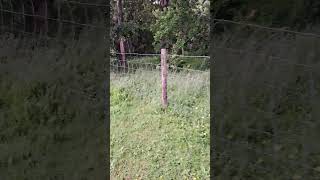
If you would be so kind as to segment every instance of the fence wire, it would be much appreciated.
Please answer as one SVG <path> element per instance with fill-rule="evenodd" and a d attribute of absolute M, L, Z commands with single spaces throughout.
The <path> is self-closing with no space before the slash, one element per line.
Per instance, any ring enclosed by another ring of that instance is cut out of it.
<path fill-rule="evenodd" d="M 26 1 L 6 1 L 0 0 L 0 27 L 4 33 L 11 27 L 11 31 L 19 30 L 29 33 L 39 34 L 40 32 L 46 36 L 78 39 L 79 33 L 82 31 L 96 31 L 99 29 L 105 32 L 105 13 L 109 5 L 103 4 L 103 0 L 99 3 L 85 3 L 74 1 L 68 1 L 64 0 L 60 1 L 36 1 L 32 0 Z"/>
<path fill-rule="evenodd" d="M 5 156 L 0 157 L 0 169 L 1 179 L 15 179 L 21 177 L 33 179 L 64 179 L 71 176 L 62 171 L 57 174 L 53 172 L 43 174 L 45 164 L 56 164 L 61 168 L 65 162 L 65 155 L 52 155 L 47 148 L 32 148 L 28 142 L 32 142 L 32 147 L 50 147 L 51 152 L 69 152 L 70 142 L 99 137 L 104 137 L 106 125 L 105 118 L 108 113 L 107 102 L 106 82 L 107 76 L 106 71 L 108 67 L 106 46 L 107 28 L 105 21 L 110 17 L 106 17 L 108 5 L 106 1 L 90 1 L 84 2 L 61 0 L 52 1 L 46 0 L 0 0 L 0 118 L 1 123 L 8 124 L 1 127 L 0 143 L 2 149 L 10 149 Z M 100 164 L 105 164 L 105 159 L 97 156 L 98 153 L 86 153 L 88 159 L 102 160 L 91 165 L 93 174 L 100 174 L 104 172 L 108 175 L 108 170 Z M 94 144 L 95 149 L 104 149 L 106 144 L 102 141 Z M 85 148 L 92 148 L 92 144 L 82 141 L 80 149 Z M 83 171 L 76 178 L 88 178 L 88 173 Z M 41 155 L 41 162 L 32 158 Z M 8 163 L 8 157 L 13 158 L 14 163 Z M 69 171 L 78 171 L 75 166 Z M 30 158 L 24 158 L 25 154 L 30 154 Z M 38 137 L 45 137 L 45 141 L 38 139 Z M 15 146 L 18 139 L 19 147 Z M 78 159 L 71 158 L 74 162 Z M 110 153 L 106 152 L 107 158 Z M 77 146 L 71 149 L 76 150 Z"/>
<path fill-rule="evenodd" d="M 320 43 L 319 39 L 320 35 L 313 33 L 304 33 L 286 29 L 272 28 L 254 24 L 220 19 L 213 19 L 214 23 L 212 35 L 212 54 L 214 61 L 214 109 L 214 122 L 211 126 L 214 132 L 213 156 L 214 168 L 214 177 L 230 178 L 234 177 L 246 179 L 313 179 L 319 178 L 320 160 L 320 146 L 316 138 L 319 131 L 319 85 L 320 75 L 318 70 L 320 63 L 318 59 L 320 55 L 319 47 Z"/>
<path fill-rule="evenodd" d="M 160 64 L 160 58 L 161 54 L 152 54 L 148 53 L 144 54 L 140 53 L 115 53 L 111 52 L 110 62 L 111 70 L 114 72 L 119 72 L 132 73 L 138 70 L 149 71 L 160 71 L 161 67 Z M 169 76 L 178 73 L 201 73 L 208 72 L 210 68 L 209 64 L 210 60 L 209 56 L 193 56 L 173 55 L 169 54 L 167 62 L 168 62 L 168 69 L 170 73 Z M 121 61 L 119 55 L 125 54 L 126 56 L 127 67 L 121 65 Z"/>
<path fill-rule="evenodd" d="M 105 51 L 104 40 L 106 33 L 105 21 L 107 17 L 105 15 L 109 4 L 105 4 L 105 1 L 97 1 L 93 3 L 63 0 L 54 2 L 50 1 L 35 1 L 31 0 L 27 1 L 6 1 L 0 0 L 0 38 L 4 48 L 1 51 L 0 56 L 3 59 L 16 58 L 4 49 L 12 48 L 18 50 L 16 56 L 20 56 L 20 52 L 26 53 L 30 58 L 35 57 L 44 52 L 49 53 L 47 59 L 57 58 L 57 62 L 50 62 L 44 59 L 42 68 L 46 68 L 48 74 L 58 69 L 59 63 L 59 58 L 67 57 L 71 58 L 69 64 L 79 64 L 81 60 L 77 62 L 71 59 L 88 57 L 90 49 L 96 53 L 93 57 L 98 58 L 95 60 L 91 59 L 91 61 L 99 62 L 105 65 Z M 89 90 L 85 88 L 73 87 L 68 87 L 67 90 L 84 98 L 90 101 L 101 101 L 98 97 L 100 94 L 99 89 Z M 12 62 L 6 61 L 1 63 L 1 67 L 3 73 L 15 60 L 13 59 Z M 50 67 L 45 64 L 46 63 L 51 63 Z M 51 57 L 51 52 L 54 52 L 54 56 Z M 5 45 L 5 42 L 13 45 Z M 34 59 L 29 62 L 37 60 Z M 41 7 L 43 11 L 40 11 Z"/>
<path fill-rule="evenodd" d="M 198 106 L 187 103 L 191 99 L 196 99 L 200 101 L 201 98 L 206 97 L 205 103 L 207 107 L 201 116 L 204 118 L 199 121 L 203 124 L 208 123 L 209 119 L 207 116 L 209 113 L 209 90 L 210 86 L 209 71 L 210 68 L 209 63 L 210 59 L 206 56 L 177 56 L 169 54 L 167 56 L 167 80 L 163 79 L 162 73 L 161 54 L 155 54 L 131 53 L 125 53 L 126 57 L 126 67 L 121 62 L 121 58 L 120 53 L 111 53 L 110 61 L 111 83 L 116 87 L 122 83 L 126 83 L 130 90 L 139 89 L 139 93 L 135 94 L 135 97 L 139 97 L 143 91 L 143 95 L 141 99 L 145 100 L 150 98 L 152 102 L 162 107 L 166 105 L 161 101 L 163 97 L 163 90 L 165 87 L 167 96 L 168 108 L 174 112 L 178 113 L 184 109 L 188 109 L 192 106 Z M 190 117 L 191 115 L 179 114 L 182 116 Z M 193 95 L 198 92 L 197 96 Z M 163 82 L 167 82 L 165 86 Z M 151 93 L 153 96 L 149 97 Z M 151 82 L 152 80 L 152 84 L 148 84 Z M 189 97 L 187 98 L 181 98 L 183 97 Z M 187 111 L 192 111 L 191 109 Z"/>

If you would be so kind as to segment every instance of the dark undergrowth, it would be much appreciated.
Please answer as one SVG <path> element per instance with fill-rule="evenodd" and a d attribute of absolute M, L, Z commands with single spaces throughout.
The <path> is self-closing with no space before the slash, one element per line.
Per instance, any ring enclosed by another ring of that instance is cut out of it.
<path fill-rule="evenodd" d="M 68 42 L 48 41 L 28 37 L 20 38 L 15 38 L 9 34 L 2 34 L 0 38 L 0 149 L 0 173 L 2 179 L 28 179 L 32 180 L 39 179 L 98 179 L 105 174 L 105 135 L 103 85 L 104 43 L 96 40 L 94 44 L 89 40 L 84 38 L 78 42 L 72 41 Z"/>
<path fill-rule="evenodd" d="M 214 138 L 216 155 L 214 160 L 215 179 L 277 179 L 281 180 L 292 179 L 320 179 L 320 146 L 317 139 L 320 135 L 319 108 L 319 91 L 320 75 L 318 70 L 320 53 L 319 48 L 320 42 L 317 38 L 269 33 L 257 30 L 247 34 L 248 30 L 241 32 L 235 31 L 221 38 L 219 34 L 213 46 L 214 50 L 213 55 L 215 59 L 214 80 L 215 93 L 214 97 L 215 127 Z"/>

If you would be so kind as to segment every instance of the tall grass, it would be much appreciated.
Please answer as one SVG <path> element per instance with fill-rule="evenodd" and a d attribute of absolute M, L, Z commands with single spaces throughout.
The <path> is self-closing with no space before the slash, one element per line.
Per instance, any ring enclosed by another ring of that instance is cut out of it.
<path fill-rule="evenodd" d="M 31 37 L 18 38 L 11 35 L 1 34 L 0 43 L 0 149 L 0 169 L 1 179 L 79 179 L 87 177 L 98 179 L 105 173 L 105 136 L 103 87 L 103 65 L 104 47 L 103 42 L 97 40 L 92 43 L 87 39 L 82 39 L 78 42 L 72 41 L 48 41 Z M 72 174 L 63 174 L 67 172 Z"/>
<path fill-rule="evenodd" d="M 217 148 L 214 166 L 216 179 L 315 179 L 319 178 L 320 158 L 320 147 L 316 138 L 319 133 L 319 74 L 318 70 L 320 53 L 319 48 L 320 42 L 317 38 L 269 33 L 251 29 L 250 33 L 238 31 L 228 34 L 223 37 L 217 36 L 212 47 L 216 48 L 214 52 L 215 65 L 214 74 L 214 105 L 215 119 L 214 123 L 215 131 L 214 140 Z M 234 51 L 229 48 L 243 50 L 240 52 Z"/>
<path fill-rule="evenodd" d="M 166 111 L 161 108 L 161 83 L 159 71 L 137 71 L 133 74 L 120 75 L 111 73 L 111 175 L 113 179 L 120 179 L 124 178 L 137 179 L 209 179 L 209 80 L 209 73 L 195 74 L 190 75 L 181 73 L 173 74 L 169 74 L 168 83 L 168 93 L 169 107 Z"/>

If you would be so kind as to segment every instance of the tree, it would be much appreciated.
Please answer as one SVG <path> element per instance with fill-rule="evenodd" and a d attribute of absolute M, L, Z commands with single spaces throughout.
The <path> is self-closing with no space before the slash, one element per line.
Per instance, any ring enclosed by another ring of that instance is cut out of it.
<path fill-rule="evenodd" d="M 137 0 L 135 1 L 124 1 L 123 5 L 123 9 L 125 13 L 123 15 L 123 22 L 120 27 L 120 25 L 118 25 L 117 20 L 116 1 L 111 1 L 111 11 L 112 15 L 111 18 L 112 20 L 111 39 L 113 43 L 113 49 L 119 50 L 117 47 L 117 38 L 118 40 L 120 35 L 126 38 L 126 46 L 128 51 L 145 53 L 146 52 L 153 52 L 153 48 L 152 44 L 153 40 L 153 35 L 150 29 L 151 24 L 154 23 L 154 17 L 152 13 L 153 9 L 157 7 L 152 1 L 148 0 Z"/>
<path fill-rule="evenodd" d="M 302 29 L 309 25 L 315 24 L 320 22 L 320 1 L 316 0 L 231 0 L 216 0 L 213 5 L 213 14 L 216 18 L 233 20 L 240 21 L 249 21 L 263 25 L 271 26 L 276 27 L 281 27 L 285 26 L 298 29 Z M 254 16 L 249 16 L 253 13 L 254 11 Z"/>
<path fill-rule="evenodd" d="M 126 69 L 127 65 L 126 57 L 125 52 L 126 54 L 125 48 L 126 50 L 125 45 L 125 37 L 122 35 L 120 35 L 118 42 L 121 55 L 119 56 L 121 57 L 120 60 L 120 65 L 121 67 L 125 67 Z M 121 27 L 123 22 L 123 5 L 122 0 L 117 0 L 117 23 L 119 27 Z"/>
<path fill-rule="evenodd" d="M 66 23 L 58 22 L 62 20 L 85 24 L 92 24 L 95 20 L 102 21 L 105 8 L 100 7 L 99 9 L 96 7 L 87 5 L 87 6 L 69 2 L 64 0 L 2 0 L 0 3 L 0 7 L 2 10 L 0 14 L 0 23 L 8 27 L 12 27 L 21 31 L 32 32 L 38 34 L 40 33 L 55 37 L 59 33 L 59 28 L 64 29 L 60 33 L 65 36 L 71 37 L 71 33 L 77 36 L 72 38 L 77 38 L 79 31 L 83 29 L 83 26 L 79 26 L 71 23 Z M 99 3 L 99 0 L 92 0 L 91 3 Z M 49 21 L 48 18 L 53 19 Z M 57 19 L 59 20 L 52 20 Z"/>
<path fill-rule="evenodd" d="M 210 22 L 209 15 L 209 1 L 203 0 L 174 0 L 163 2 L 159 0 L 146 0 L 124 1 L 123 8 L 123 22 L 120 26 L 117 22 L 116 0 L 111 2 L 112 17 L 111 15 L 112 25 L 111 38 L 114 45 L 113 49 L 119 52 L 117 39 L 121 36 L 126 37 L 126 46 L 128 51 L 144 53 L 159 51 L 161 47 L 167 47 L 178 53 L 185 53 L 187 52 L 201 54 L 207 54 L 209 37 L 209 26 Z M 166 40 L 161 43 L 161 39 L 165 39 Z M 160 11 L 164 8 L 164 12 Z"/>
<path fill-rule="evenodd" d="M 47 35 L 46 34 L 48 33 L 48 18 L 47 20 L 48 14 L 48 5 L 47 0 L 32 0 L 32 3 L 34 7 L 34 32 Z"/>
<path fill-rule="evenodd" d="M 199 8 L 203 8 L 205 6 L 200 6 L 199 1 L 177 0 L 172 0 L 170 5 L 166 11 L 161 11 L 157 10 L 153 12 L 156 18 L 156 23 L 150 27 L 154 35 L 155 42 L 154 44 L 157 49 L 164 47 L 171 49 L 174 53 L 178 53 L 185 54 L 185 51 L 195 52 L 199 50 L 200 46 L 206 46 L 207 49 L 206 43 L 200 43 L 197 38 L 203 37 L 204 42 L 208 41 L 209 32 L 209 7 L 206 3 L 205 7 L 206 11 L 202 14 Z M 201 51 L 207 51 L 205 49 Z"/>

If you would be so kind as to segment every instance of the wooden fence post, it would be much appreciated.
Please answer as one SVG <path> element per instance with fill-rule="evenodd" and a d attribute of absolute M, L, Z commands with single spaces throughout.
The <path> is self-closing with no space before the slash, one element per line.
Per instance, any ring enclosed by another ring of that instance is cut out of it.
<path fill-rule="evenodd" d="M 161 73 L 162 89 L 162 104 L 164 108 L 167 108 L 168 104 L 167 95 L 167 77 L 168 73 L 167 56 L 168 58 L 167 53 L 167 49 L 163 48 L 162 50 L 161 48 Z"/>
<path fill-rule="evenodd" d="M 120 46 L 120 52 L 121 56 L 120 65 L 122 69 L 123 67 L 124 72 L 126 72 L 127 64 L 125 52 L 126 52 L 125 49 L 125 39 L 126 38 L 122 37 L 121 36 L 119 44 Z"/>

